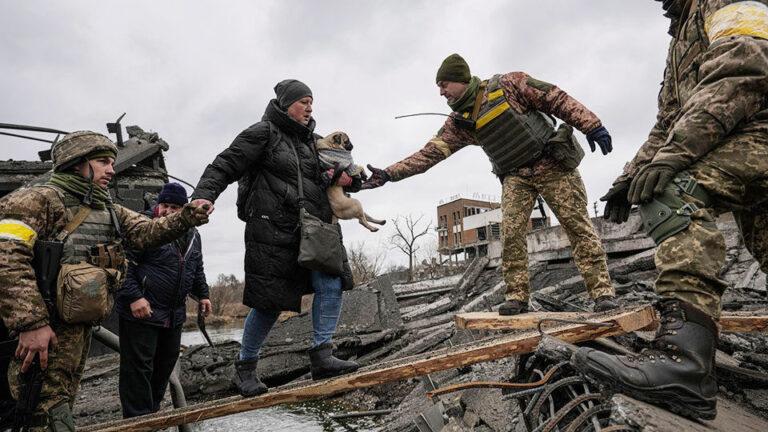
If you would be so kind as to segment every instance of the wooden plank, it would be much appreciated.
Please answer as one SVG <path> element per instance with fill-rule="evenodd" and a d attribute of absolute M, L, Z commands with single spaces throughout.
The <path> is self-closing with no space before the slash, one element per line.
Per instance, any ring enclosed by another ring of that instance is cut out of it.
<path fill-rule="evenodd" d="M 501 316 L 494 312 L 469 312 L 458 314 L 454 317 L 457 328 L 463 329 L 486 330 L 522 330 L 535 328 L 540 320 L 550 318 L 591 320 L 599 318 L 600 314 L 577 312 L 535 312 L 511 316 Z M 754 311 L 752 312 L 731 312 L 723 313 L 719 321 L 722 331 L 743 333 L 768 332 L 768 311 Z"/>
<path fill-rule="evenodd" d="M 764 333 L 768 332 L 768 311 L 741 312 L 734 312 L 722 313 L 719 323 L 723 332 L 748 333 L 760 332 Z"/>
<path fill-rule="evenodd" d="M 471 343 L 369 366 L 355 373 L 324 380 L 285 386 L 271 391 L 267 394 L 251 398 L 233 397 L 194 405 L 170 411 L 79 428 L 81 432 L 151 431 L 185 423 L 189 424 L 203 420 L 286 403 L 292 403 L 330 396 L 353 390 L 425 375 L 435 372 L 493 360 L 534 351 L 540 340 L 540 334 L 536 331 L 527 331 L 500 337 L 495 337 Z M 599 327 L 582 324 L 570 324 L 551 329 L 547 333 L 572 343 L 631 332 L 649 325 L 654 321 L 654 310 L 649 306 L 604 315 L 598 321 L 612 326 Z"/>

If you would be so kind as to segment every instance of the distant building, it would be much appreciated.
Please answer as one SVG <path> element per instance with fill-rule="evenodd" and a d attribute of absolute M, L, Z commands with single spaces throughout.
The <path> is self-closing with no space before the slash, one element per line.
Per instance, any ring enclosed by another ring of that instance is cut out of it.
<path fill-rule="evenodd" d="M 462 198 L 458 198 L 452 201 L 437 206 L 438 224 L 436 230 L 438 234 L 438 254 L 445 255 L 458 261 L 459 255 L 464 254 L 463 259 L 489 255 L 497 258 L 501 253 L 501 233 L 502 211 L 498 202 L 484 201 Z M 540 210 L 540 217 L 532 217 L 529 221 L 529 229 L 535 229 L 550 226 L 550 221 L 544 212 Z M 542 205 L 542 200 L 539 200 L 535 209 Z"/>

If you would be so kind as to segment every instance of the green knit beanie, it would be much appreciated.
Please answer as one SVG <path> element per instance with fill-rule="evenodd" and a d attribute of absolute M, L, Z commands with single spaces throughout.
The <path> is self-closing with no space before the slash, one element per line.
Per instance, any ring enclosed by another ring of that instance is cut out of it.
<path fill-rule="evenodd" d="M 450 55 L 443 61 L 436 74 L 436 82 L 445 81 L 468 83 L 471 79 L 470 68 L 464 59 L 458 54 L 455 53 Z"/>

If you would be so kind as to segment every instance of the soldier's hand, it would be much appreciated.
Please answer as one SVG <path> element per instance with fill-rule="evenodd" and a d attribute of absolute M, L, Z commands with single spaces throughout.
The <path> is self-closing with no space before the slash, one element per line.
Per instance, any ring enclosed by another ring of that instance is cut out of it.
<path fill-rule="evenodd" d="M 144 298 L 140 298 L 130 304 L 131 313 L 134 318 L 139 319 L 144 319 L 149 318 L 152 314 L 150 303 Z"/>
<path fill-rule="evenodd" d="M 180 213 L 183 221 L 189 226 L 199 226 L 208 223 L 210 210 L 207 204 L 202 204 L 202 206 L 196 206 L 194 202 L 184 205 Z"/>
<path fill-rule="evenodd" d="M 214 205 L 211 201 L 204 199 L 194 199 L 190 204 L 196 207 L 203 207 L 207 205 L 208 207 L 206 212 L 210 215 L 214 210 Z"/>
<path fill-rule="evenodd" d="M 198 306 L 199 310 L 203 315 L 204 317 L 208 317 L 210 314 L 212 310 L 212 304 L 210 300 L 211 299 L 201 299 Z"/>
<path fill-rule="evenodd" d="M 15 354 L 18 359 L 23 359 L 21 367 L 21 372 L 26 372 L 34 359 L 35 355 L 39 353 L 40 365 L 41 369 L 46 369 L 48 364 L 48 352 L 49 346 L 53 348 L 59 343 L 55 333 L 49 325 L 46 325 L 37 329 L 27 331 L 19 333 L 19 340 Z"/>
<path fill-rule="evenodd" d="M 623 181 L 615 182 L 612 187 L 600 200 L 606 202 L 603 218 L 617 224 L 625 223 L 628 219 L 632 205 L 629 201 L 627 196 L 630 184 L 630 180 L 625 180 Z"/>
<path fill-rule="evenodd" d="M 391 177 L 387 171 L 383 169 L 376 168 L 368 164 L 367 167 L 371 171 L 371 175 L 369 179 L 363 183 L 361 189 L 364 190 L 369 189 L 373 189 L 382 186 L 391 180 Z"/>
<path fill-rule="evenodd" d="M 595 152 L 596 148 L 596 144 L 599 146 L 603 155 L 606 155 L 612 151 L 612 139 L 609 133 L 605 127 L 601 126 L 587 133 L 586 137 L 592 152 Z"/>
<path fill-rule="evenodd" d="M 642 168 L 632 181 L 628 194 L 628 201 L 633 204 L 638 204 L 650 201 L 655 195 L 659 195 L 664 192 L 665 187 L 675 176 L 677 170 L 670 166 L 665 164 L 656 163 L 652 163 Z"/>

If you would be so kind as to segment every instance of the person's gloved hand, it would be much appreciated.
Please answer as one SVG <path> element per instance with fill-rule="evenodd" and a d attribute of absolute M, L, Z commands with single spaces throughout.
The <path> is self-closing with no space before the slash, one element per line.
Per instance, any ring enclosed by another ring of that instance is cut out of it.
<path fill-rule="evenodd" d="M 631 180 L 627 179 L 622 181 L 615 182 L 611 188 L 600 200 L 606 202 L 603 218 L 617 224 L 625 223 L 628 219 L 632 205 L 627 198 Z"/>
<path fill-rule="evenodd" d="M 630 186 L 628 194 L 628 199 L 631 204 L 638 204 L 650 201 L 654 196 L 662 193 L 665 187 L 674 177 L 678 170 L 668 164 L 652 162 L 641 169 L 633 179 Z"/>
<path fill-rule="evenodd" d="M 601 126 L 595 129 L 594 129 L 586 134 L 586 137 L 592 152 L 595 152 L 596 148 L 595 143 L 599 146 L 603 155 L 606 155 L 612 151 L 612 139 L 609 133 L 605 127 Z"/>
<path fill-rule="evenodd" d="M 382 186 L 391 180 L 391 176 L 383 169 L 376 168 L 368 164 L 367 167 L 371 171 L 371 175 L 369 179 L 363 183 L 361 189 L 365 190 L 368 189 L 373 189 Z"/>
<path fill-rule="evenodd" d="M 188 203 L 183 206 L 180 215 L 181 220 L 189 227 L 198 226 L 208 223 L 210 206 L 207 204 L 203 204 L 202 206 L 198 206 L 193 203 Z"/>

